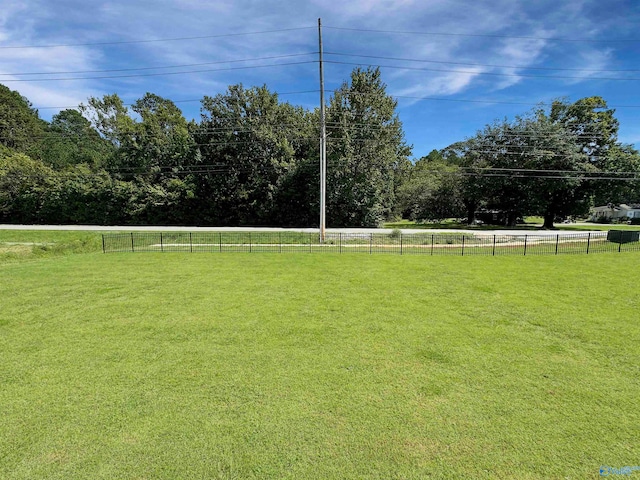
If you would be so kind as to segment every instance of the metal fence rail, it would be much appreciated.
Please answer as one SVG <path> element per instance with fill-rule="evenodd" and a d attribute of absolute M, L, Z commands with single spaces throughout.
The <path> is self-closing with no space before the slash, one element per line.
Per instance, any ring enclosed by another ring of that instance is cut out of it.
<path fill-rule="evenodd" d="M 545 235 L 525 233 L 521 235 L 490 235 L 462 233 L 449 234 L 445 233 L 433 234 L 426 232 L 408 234 L 394 233 L 389 234 L 377 233 L 368 234 L 328 233 L 324 242 L 320 242 L 318 233 L 292 232 L 136 232 L 120 234 L 104 234 L 102 238 L 103 252 L 197 252 L 220 253 L 224 252 L 327 253 L 349 253 L 415 255 L 484 255 L 488 256 L 509 255 L 535 255 L 586 254 L 606 252 L 640 251 L 639 232 L 560 233 L 553 235 Z"/>

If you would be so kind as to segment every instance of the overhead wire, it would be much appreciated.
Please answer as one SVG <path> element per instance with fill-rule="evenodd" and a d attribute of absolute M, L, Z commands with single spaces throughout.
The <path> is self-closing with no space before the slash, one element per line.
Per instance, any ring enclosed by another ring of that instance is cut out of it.
<path fill-rule="evenodd" d="M 20 76 L 43 75 L 83 74 L 86 73 L 100 73 L 123 72 L 131 71 L 154 70 L 174 68 L 182 68 L 231 63 L 238 63 L 252 61 L 258 61 L 278 59 L 314 55 L 318 52 L 305 52 L 303 53 L 296 53 L 253 58 L 242 59 L 222 60 L 219 61 L 174 65 L 154 66 L 116 69 L 92 70 L 61 71 L 51 72 L 22 72 L 0 73 L 0 76 Z M 0 82 L 5 80 L 0 79 Z"/>
<path fill-rule="evenodd" d="M 171 166 L 172 170 L 142 171 L 134 167 L 130 169 L 109 169 L 96 172 L 78 172 L 66 171 L 38 174 L 19 174 L 19 178 L 53 178 L 100 177 L 107 176 L 112 179 L 111 175 L 140 176 L 171 176 L 217 174 L 244 173 L 251 173 L 257 170 L 265 170 L 265 165 L 246 167 L 234 165 L 216 165 L 209 167 L 203 167 L 195 165 L 189 166 Z M 530 172 L 536 174 L 522 174 L 503 172 L 494 173 L 488 172 L 470 172 L 449 170 L 441 171 L 435 171 L 431 172 L 450 176 L 471 177 L 481 178 L 490 177 L 517 179 L 527 179 L 578 180 L 589 181 L 593 180 L 602 181 L 620 181 L 631 182 L 640 181 L 640 175 L 618 176 L 613 176 L 608 172 L 590 172 L 574 171 L 563 174 L 540 175 L 536 172 Z M 335 162 L 328 162 L 328 167 L 333 167 L 339 164 Z"/>
<path fill-rule="evenodd" d="M 150 39 L 102 42 L 70 43 L 58 44 L 12 45 L 0 45 L 0 49 L 20 49 L 43 48 L 55 48 L 64 47 L 87 46 L 123 45 L 168 42 L 198 40 L 218 38 L 268 34 L 275 33 L 280 33 L 303 30 L 314 29 L 318 27 L 314 26 L 307 26 L 305 27 L 299 27 L 259 31 L 242 32 L 238 32 L 222 34 L 182 37 Z"/>
<path fill-rule="evenodd" d="M 619 73 L 640 72 L 640 69 L 601 69 L 579 68 L 541 67 L 522 65 L 505 65 L 480 63 L 458 62 L 438 60 L 431 60 L 415 58 L 381 56 L 369 55 L 355 53 L 335 52 L 325 51 L 323 55 L 349 57 L 354 57 L 374 59 L 412 62 L 423 63 L 429 63 L 455 65 L 468 66 L 478 66 L 496 68 L 504 68 L 530 70 L 557 71 L 572 71 L 595 72 L 612 72 Z"/>
<path fill-rule="evenodd" d="M 506 73 L 479 71 L 469 71 L 444 69 L 426 68 L 392 65 L 369 64 L 354 62 L 344 62 L 332 60 L 324 60 L 325 63 L 342 65 L 357 66 L 363 66 L 404 70 L 413 71 L 424 71 L 435 72 L 454 73 L 474 75 L 481 75 L 505 77 L 518 77 L 548 79 L 563 79 L 599 80 L 622 81 L 640 81 L 640 78 L 616 77 L 573 76 L 561 75 L 556 75 L 552 76 L 548 75 L 538 75 L 522 73 L 512 74 Z"/>
<path fill-rule="evenodd" d="M 315 93 L 319 93 L 319 89 L 314 90 L 306 90 L 286 92 L 269 92 L 279 96 L 294 95 Z M 58 109 L 78 109 L 78 104 L 73 106 L 34 106 L 33 108 L 37 110 Z M 173 104 L 185 103 L 191 103 L 202 102 L 204 95 L 203 98 L 195 99 L 170 100 Z M 123 103 L 123 106 L 130 107 L 135 105 L 135 103 Z M 215 98 L 215 94 L 214 96 L 211 98 Z"/>
<path fill-rule="evenodd" d="M 255 65 L 236 67 L 232 67 L 217 69 L 208 69 L 194 70 L 175 72 L 151 73 L 139 74 L 117 75 L 111 75 L 84 77 L 47 78 L 23 79 L 7 79 L 1 81 L 5 83 L 30 82 L 51 82 L 64 81 L 81 80 L 104 79 L 130 78 L 141 77 L 173 76 L 178 75 L 198 73 L 205 73 L 225 71 L 243 70 L 260 68 L 277 67 L 299 65 L 317 63 L 317 59 L 312 61 L 292 62 L 287 62 L 264 65 Z"/>
<path fill-rule="evenodd" d="M 420 31 L 411 31 L 391 30 L 371 29 L 342 27 L 327 25 L 323 25 L 323 28 L 335 30 L 369 33 L 399 34 L 406 35 L 429 36 L 463 37 L 478 38 L 520 39 L 533 40 L 539 40 L 576 43 L 582 42 L 589 43 L 640 43 L 640 39 L 600 39 L 578 38 L 552 37 L 514 35 L 498 34 L 491 34 L 448 32 Z"/>

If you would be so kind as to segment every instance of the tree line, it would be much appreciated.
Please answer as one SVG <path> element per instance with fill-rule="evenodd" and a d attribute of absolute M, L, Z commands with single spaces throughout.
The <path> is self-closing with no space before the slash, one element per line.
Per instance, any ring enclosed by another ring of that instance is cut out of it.
<path fill-rule="evenodd" d="M 46 123 L 25 97 L 0 85 L 0 222 L 43 223 L 316 226 L 319 213 L 319 113 L 283 102 L 265 86 L 248 88 L 234 84 L 224 93 L 202 98 L 200 120 L 187 121 L 173 101 L 148 93 L 128 107 L 117 94 L 91 99 L 77 109 L 63 110 Z M 409 164 L 411 149 L 406 143 L 396 110 L 397 104 L 387 93 L 378 69 L 357 69 L 330 98 L 326 116 L 330 139 L 328 145 L 327 214 L 332 226 L 359 225 L 375 226 L 392 214 L 400 169 Z"/>
<path fill-rule="evenodd" d="M 592 206 L 640 201 L 640 155 L 636 149 L 618 141 L 619 122 L 602 97 L 587 97 L 572 103 L 559 100 L 553 102 L 549 108 L 539 107 L 512 120 L 499 121 L 486 126 L 472 137 L 431 153 L 415 162 L 398 193 L 403 216 L 415 220 L 431 220 L 463 216 L 471 224 L 479 211 L 498 212 L 501 223 L 512 225 L 526 214 L 544 217 L 543 228 L 552 228 L 554 222 L 570 216 L 585 216 Z"/>
<path fill-rule="evenodd" d="M 240 84 L 231 86 L 223 93 L 202 98 L 200 119 L 188 121 L 172 101 L 149 92 L 129 106 L 116 94 L 90 98 L 76 109 L 62 110 L 49 122 L 42 120 L 28 99 L 0 84 L 0 223 L 202 225 L 317 226 L 319 213 L 319 112 L 283 102 L 265 86 L 247 88 Z M 326 111 L 327 132 L 327 217 L 329 226 L 376 226 L 388 219 L 403 217 L 416 220 L 430 220 L 465 216 L 470 223 L 480 209 L 507 211 L 510 221 L 522 215 L 543 215 L 547 227 L 560 217 L 584 212 L 594 203 L 638 200 L 638 183 L 627 178 L 640 171 L 638 151 L 617 141 L 618 122 L 602 98 L 590 97 L 571 104 L 557 100 L 547 112 L 543 107 L 511 120 L 490 124 L 474 136 L 413 162 L 394 99 L 387 93 L 378 68 L 357 69 L 330 97 Z"/>

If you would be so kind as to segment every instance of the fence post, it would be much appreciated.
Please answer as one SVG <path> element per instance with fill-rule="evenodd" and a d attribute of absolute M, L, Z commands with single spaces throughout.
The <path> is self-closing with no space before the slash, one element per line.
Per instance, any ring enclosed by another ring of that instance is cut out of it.
<path fill-rule="evenodd" d="M 134 252 L 134 236 L 132 231 L 131 233 L 131 244 L 132 252 Z"/>
<path fill-rule="evenodd" d="M 527 244 L 527 234 L 525 234 L 524 243 L 524 249 L 523 256 L 526 256 Z"/>
<path fill-rule="evenodd" d="M 461 255 L 464 256 L 465 239 L 465 235 L 463 233 L 462 238 L 462 250 Z"/>
<path fill-rule="evenodd" d="M 431 254 L 433 257 L 434 241 L 434 234 L 432 234 L 431 250 Z"/>
<path fill-rule="evenodd" d="M 252 250 L 252 241 L 251 232 L 249 232 L 249 251 L 251 254 Z"/>
<path fill-rule="evenodd" d="M 342 232 L 339 232 L 339 252 L 341 255 L 342 251 Z"/>
<path fill-rule="evenodd" d="M 193 249 L 192 236 L 192 232 L 189 232 L 190 246 L 190 253 L 193 253 Z"/>
<path fill-rule="evenodd" d="M 559 238 L 559 234 L 557 234 L 556 243 L 555 253 L 557 256 L 558 252 L 558 248 Z"/>
<path fill-rule="evenodd" d="M 620 240 L 618 252 L 619 253 L 621 252 L 622 238 L 622 233 L 620 236 Z"/>
<path fill-rule="evenodd" d="M 586 254 L 589 254 L 590 244 L 591 231 L 590 233 L 589 231 L 588 236 L 587 247 Z"/>
<path fill-rule="evenodd" d="M 221 232 L 219 232 L 219 251 L 222 252 L 222 245 Z"/>
<path fill-rule="evenodd" d="M 313 237 L 314 236 L 313 233 L 309 233 L 309 253 L 312 253 L 312 249 Z"/>
<path fill-rule="evenodd" d="M 372 254 L 372 245 L 373 237 L 373 233 L 371 233 L 370 236 L 370 254 Z"/>
<path fill-rule="evenodd" d="M 160 233 L 160 238 L 161 252 L 165 251 L 163 249 L 163 235 L 161 231 Z"/>
<path fill-rule="evenodd" d="M 494 233 L 493 240 L 493 245 L 492 256 L 495 256 L 496 244 L 496 236 Z"/>
<path fill-rule="evenodd" d="M 282 253 L 282 240 L 281 236 L 282 238 L 281 232 L 278 232 L 279 242 L 279 253 Z"/>
<path fill-rule="evenodd" d="M 403 241 L 402 234 L 400 231 L 400 253 L 402 256 L 403 252 Z"/>
<path fill-rule="evenodd" d="M 106 253 L 105 244 L 105 237 L 103 233 L 102 236 L 102 245 L 103 253 Z"/>

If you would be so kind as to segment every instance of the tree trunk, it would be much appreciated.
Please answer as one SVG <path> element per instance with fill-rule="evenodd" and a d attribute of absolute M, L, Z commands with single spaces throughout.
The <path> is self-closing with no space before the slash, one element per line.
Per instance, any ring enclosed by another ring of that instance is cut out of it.
<path fill-rule="evenodd" d="M 474 221 L 475 219 L 476 203 L 474 202 L 464 202 L 467 212 L 467 224 L 471 225 Z"/>
<path fill-rule="evenodd" d="M 554 222 L 555 215 L 553 214 L 545 214 L 544 217 L 544 222 L 542 228 L 545 229 L 554 229 L 553 220 Z"/>

